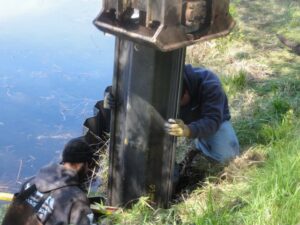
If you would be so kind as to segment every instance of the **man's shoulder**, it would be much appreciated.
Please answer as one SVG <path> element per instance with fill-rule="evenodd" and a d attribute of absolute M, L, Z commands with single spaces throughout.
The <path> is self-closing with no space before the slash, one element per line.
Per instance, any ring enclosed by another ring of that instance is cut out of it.
<path fill-rule="evenodd" d="M 34 184 L 34 182 L 35 176 L 33 176 L 31 177 L 25 180 L 27 181 L 23 182 L 20 188 L 19 192 L 22 192 L 27 189 Z"/>
<path fill-rule="evenodd" d="M 55 199 L 57 199 L 57 201 L 72 204 L 76 202 L 80 202 L 83 203 L 88 204 L 88 199 L 85 192 L 79 187 L 77 186 L 67 186 L 56 190 L 54 190 L 52 194 Z"/>
<path fill-rule="evenodd" d="M 56 190 L 57 191 L 70 193 L 68 194 L 73 195 L 75 194 L 79 196 L 86 196 L 85 192 L 77 185 L 70 185 L 68 186 L 62 187 Z"/>

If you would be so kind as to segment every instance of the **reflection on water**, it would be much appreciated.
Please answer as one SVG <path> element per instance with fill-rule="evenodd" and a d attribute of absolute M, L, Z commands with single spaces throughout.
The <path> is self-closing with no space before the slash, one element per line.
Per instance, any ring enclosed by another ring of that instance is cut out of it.
<path fill-rule="evenodd" d="M 59 0 L 55 1 L 47 0 L 25 0 L 21 3 L 17 0 L 0 0 L 0 106 L 0 191 L 8 186 L 10 191 L 16 191 L 19 182 L 32 175 L 42 166 L 52 161 L 58 160 L 60 152 L 65 142 L 71 138 L 81 135 L 84 118 L 91 116 L 94 104 L 101 98 L 105 87 L 111 83 L 112 74 L 114 38 L 103 35 L 92 25 L 92 21 L 100 10 L 101 2 L 97 0 Z"/>

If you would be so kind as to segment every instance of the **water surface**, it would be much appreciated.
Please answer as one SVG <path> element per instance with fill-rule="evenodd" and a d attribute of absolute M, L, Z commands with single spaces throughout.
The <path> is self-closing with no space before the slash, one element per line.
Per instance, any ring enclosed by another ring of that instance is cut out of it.
<path fill-rule="evenodd" d="M 92 25 L 92 21 L 100 11 L 101 4 L 100 0 L 78 0 L 74 1 L 68 0 L 0 0 L 0 135 L 0 190 L 16 191 L 20 183 L 27 177 L 34 175 L 40 167 L 52 161 L 57 161 L 65 142 L 71 138 L 82 134 L 82 122 L 93 113 L 93 105 L 103 97 L 104 88 L 111 83 L 114 51 L 114 38 L 110 36 L 105 36 Z"/>

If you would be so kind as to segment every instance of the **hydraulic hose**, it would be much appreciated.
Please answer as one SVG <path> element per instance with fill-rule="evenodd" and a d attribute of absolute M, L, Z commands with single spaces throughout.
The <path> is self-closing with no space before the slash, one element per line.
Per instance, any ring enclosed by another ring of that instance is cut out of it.
<path fill-rule="evenodd" d="M 12 200 L 14 195 L 11 193 L 0 192 L 0 201 L 4 201 L 11 202 Z"/>

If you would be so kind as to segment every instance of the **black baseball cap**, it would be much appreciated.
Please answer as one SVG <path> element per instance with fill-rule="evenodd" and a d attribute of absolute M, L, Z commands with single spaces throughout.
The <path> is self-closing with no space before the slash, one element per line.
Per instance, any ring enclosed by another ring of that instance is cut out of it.
<path fill-rule="evenodd" d="M 88 144 L 83 138 L 84 137 L 79 137 L 77 138 L 71 139 L 65 146 L 62 155 L 62 162 L 78 163 L 82 163 L 86 162 L 90 163 L 92 161 L 93 157 L 93 151 Z"/>

